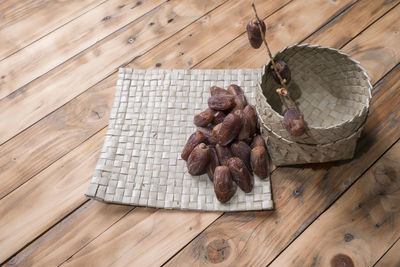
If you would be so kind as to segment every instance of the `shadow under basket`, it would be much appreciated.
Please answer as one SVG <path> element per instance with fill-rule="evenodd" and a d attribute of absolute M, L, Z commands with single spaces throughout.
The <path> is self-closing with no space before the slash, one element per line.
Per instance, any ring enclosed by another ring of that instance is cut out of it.
<path fill-rule="evenodd" d="M 304 114 L 304 118 L 307 123 L 308 129 L 302 136 L 291 136 L 282 123 L 285 110 L 275 89 L 282 87 L 273 79 L 270 61 L 265 67 L 261 81 L 256 92 L 256 105 L 262 134 L 268 145 L 269 152 L 273 163 L 278 166 L 311 163 L 317 163 L 349 159 L 353 157 L 355 148 L 368 114 L 372 87 L 368 75 L 358 62 L 335 49 L 317 46 L 305 45 L 296 45 L 286 48 L 275 55 L 274 60 L 284 60 L 288 65 L 291 71 L 291 80 L 288 85 L 288 89 L 298 108 Z"/>

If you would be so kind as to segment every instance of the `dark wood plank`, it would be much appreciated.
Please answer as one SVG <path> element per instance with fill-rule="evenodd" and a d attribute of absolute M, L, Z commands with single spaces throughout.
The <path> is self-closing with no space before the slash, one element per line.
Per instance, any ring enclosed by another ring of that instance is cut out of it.
<path fill-rule="evenodd" d="M 350 266 L 371 266 L 383 255 L 400 236 L 400 208 L 398 204 L 400 199 L 400 142 L 398 142 L 388 151 L 347 191 L 325 212 L 313 223 L 287 248 L 274 260 L 270 266 L 330 266 L 343 266 L 345 263 Z M 389 264 L 385 266 L 394 266 Z"/>

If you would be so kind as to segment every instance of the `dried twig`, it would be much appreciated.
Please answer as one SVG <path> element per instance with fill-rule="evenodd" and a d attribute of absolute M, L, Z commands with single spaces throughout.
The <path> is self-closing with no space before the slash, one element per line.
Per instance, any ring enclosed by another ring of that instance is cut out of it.
<path fill-rule="evenodd" d="M 261 25 L 261 21 L 259 17 L 258 16 L 254 2 L 253 1 L 252 5 L 258 24 L 262 39 L 267 49 L 268 54 L 273 68 L 280 81 L 280 82 L 283 87 L 285 92 L 285 96 L 287 96 L 290 102 L 291 109 L 292 108 L 296 108 L 296 106 L 292 98 L 291 97 L 286 84 L 286 79 L 283 79 L 280 74 L 275 62 L 272 56 L 270 49 L 266 40 L 264 32 Z M 283 89 L 278 92 L 278 89 L 277 92 L 280 96 L 281 101 L 284 106 L 288 109 L 288 107 L 285 101 L 284 100 L 284 96 L 282 93 Z"/>

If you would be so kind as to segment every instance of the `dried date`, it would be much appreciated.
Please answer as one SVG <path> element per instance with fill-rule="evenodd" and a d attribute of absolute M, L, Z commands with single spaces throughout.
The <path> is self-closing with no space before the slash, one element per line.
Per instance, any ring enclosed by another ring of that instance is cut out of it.
<path fill-rule="evenodd" d="M 230 172 L 231 172 L 233 181 L 246 193 L 248 193 L 252 190 L 254 182 L 253 178 L 250 173 L 246 166 L 241 159 L 237 157 L 232 158 L 228 160 L 228 165 Z"/>
<path fill-rule="evenodd" d="M 227 95 L 231 95 L 231 93 L 224 89 L 217 86 L 213 86 L 210 88 L 210 92 L 211 96 L 217 95 L 220 94 Z"/>
<path fill-rule="evenodd" d="M 188 161 L 189 156 L 195 147 L 201 143 L 206 142 L 206 138 L 205 137 L 200 131 L 197 131 L 191 135 L 188 139 L 186 144 L 185 145 L 181 154 L 181 158 L 186 161 L 187 159 Z"/>
<path fill-rule="evenodd" d="M 214 114 L 213 122 L 216 126 L 217 125 L 220 123 L 222 123 L 226 116 L 226 114 L 222 111 L 216 111 Z"/>
<path fill-rule="evenodd" d="M 212 129 L 207 127 L 198 127 L 197 130 L 203 134 L 206 140 L 205 143 L 209 145 L 215 146 L 217 144 L 217 140 L 212 134 Z"/>
<path fill-rule="evenodd" d="M 233 155 L 241 159 L 245 164 L 249 171 L 251 171 L 252 170 L 250 162 L 251 149 L 249 145 L 242 141 L 238 141 L 231 144 L 231 151 Z"/>
<path fill-rule="evenodd" d="M 224 146 L 225 146 L 232 142 L 238 135 L 242 127 L 243 123 L 243 112 L 240 110 L 238 110 L 233 113 L 228 114 L 222 123 L 221 127 L 218 132 L 218 143 Z"/>
<path fill-rule="evenodd" d="M 251 164 L 253 171 L 259 178 L 264 179 L 268 176 L 268 170 L 269 172 L 268 163 L 268 156 L 266 150 L 264 146 L 256 146 L 258 147 L 254 147 L 251 151 Z"/>
<path fill-rule="evenodd" d="M 194 148 L 189 157 L 187 162 L 188 168 L 188 172 L 192 175 L 200 175 L 206 173 L 207 169 L 206 168 L 209 161 L 210 154 L 209 149 L 206 144 L 202 143 L 200 144 Z"/>
<path fill-rule="evenodd" d="M 226 110 L 228 110 L 232 108 L 234 104 L 234 96 L 232 95 L 217 94 L 213 96 L 211 96 L 208 100 L 208 106 L 212 109 L 221 111 Z"/>
<path fill-rule="evenodd" d="M 194 124 L 199 127 L 205 127 L 211 123 L 213 121 L 215 112 L 213 109 L 209 108 L 206 109 L 206 110 L 194 116 Z"/>
<path fill-rule="evenodd" d="M 219 201 L 223 203 L 228 201 L 235 194 L 236 188 L 234 184 L 233 183 L 231 173 L 228 167 L 224 166 L 218 166 L 215 170 L 213 182 L 214 182 L 214 189 L 216 196 Z"/>
<path fill-rule="evenodd" d="M 218 144 L 217 144 L 215 148 L 217 153 L 218 158 L 220 165 L 224 165 L 227 166 L 228 162 L 229 159 L 233 156 L 229 147 L 225 147 Z"/>
<path fill-rule="evenodd" d="M 219 161 L 215 148 L 211 147 L 209 149 L 209 162 L 207 166 L 207 173 L 210 180 L 213 181 L 215 171 L 216 167 L 217 167 L 220 165 Z"/>
<path fill-rule="evenodd" d="M 251 144 L 251 148 L 256 148 L 254 147 L 260 146 L 265 147 L 265 143 L 264 140 L 261 135 L 256 135 L 253 139 L 253 140 Z"/>

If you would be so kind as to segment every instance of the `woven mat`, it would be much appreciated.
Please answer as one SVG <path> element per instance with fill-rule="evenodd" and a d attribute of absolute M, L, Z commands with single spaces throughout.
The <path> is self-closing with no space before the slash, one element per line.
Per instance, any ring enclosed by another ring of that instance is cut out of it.
<path fill-rule="evenodd" d="M 119 72 L 114 103 L 103 148 L 87 193 L 88 197 L 105 202 L 158 208 L 212 211 L 236 211 L 273 209 L 269 179 L 262 180 L 255 176 L 252 193 L 245 193 L 238 188 L 235 194 L 228 203 L 222 204 L 216 199 L 213 184 L 206 175 L 194 177 L 188 174 L 186 162 L 179 157 L 188 137 L 196 130 L 193 124 L 193 116 L 206 108 L 209 95 L 209 87 L 216 85 L 225 88 L 232 83 L 240 85 L 245 92 L 248 102 L 254 104 L 255 88 L 261 76 L 262 69 L 214 70 L 136 70 L 122 67 Z"/>

